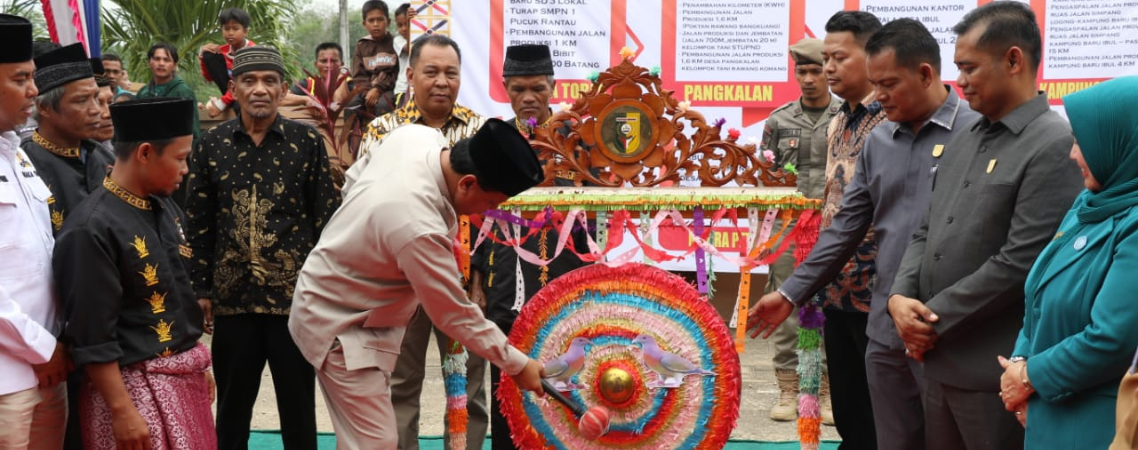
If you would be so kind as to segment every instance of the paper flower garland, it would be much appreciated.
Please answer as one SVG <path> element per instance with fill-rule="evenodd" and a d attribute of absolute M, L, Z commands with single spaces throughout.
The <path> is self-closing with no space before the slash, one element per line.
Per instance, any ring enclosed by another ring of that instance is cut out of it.
<path fill-rule="evenodd" d="M 602 405 L 612 412 L 609 432 L 597 440 L 587 440 L 578 433 L 577 420 L 567 408 L 529 393 L 521 393 L 509 377 L 502 377 L 498 397 L 518 448 L 526 449 L 724 448 L 738 417 L 741 380 L 739 361 L 731 333 L 714 307 L 683 279 L 655 267 L 632 263 L 613 268 L 598 264 L 578 269 L 554 280 L 528 302 L 513 325 L 509 342 L 531 357 L 544 362 L 565 352 L 572 338 L 584 337 L 593 341 L 576 381 L 588 387 L 567 394 L 587 407 Z M 639 361 L 639 348 L 630 344 L 641 334 L 650 336 L 664 348 L 717 373 L 713 376 L 687 376 L 678 388 L 651 389 L 646 386 L 657 377 Z M 615 379 L 632 388 L 616 396 L 610 386 Z"/>
<path fill-rule="evenodd" d="M 468 416 L 466 388 L 467 384 L 466 371 L 466 366 L 468 359 L 468 354 L 463 346 L 453 342 L 449 349 L 442 365 L 444 377 L 444 386 L 447 400 L 446 411 L 446 422 L 448 426 L 447 433 L 450 437 L 449 448 L 453 450 L 461 450 L 466 448 Z"/>
<path fill-rule="evenodd" d="M 774 152 L 770 150 L 764 150 L 762 153 L 763 157 L 770 163 L 774 163 L 776 158 Z"/>
<path fill-rule="evenodd" d="M 822 358 L 820 346 L 822 339 L 821 335 L 825 320 L 824 315 L 817 303 L 810 303 L 799 308 L 799 324 L 797 348 L 799 353 L 799 363 L 797 369 L 800 379 L 800 392 L 798 400 L 799 417 L 797 427 L 801 449 L 806 450 L 815 450 L 819 449 L 822 422 L 818 395 L 822 377 Z"/>

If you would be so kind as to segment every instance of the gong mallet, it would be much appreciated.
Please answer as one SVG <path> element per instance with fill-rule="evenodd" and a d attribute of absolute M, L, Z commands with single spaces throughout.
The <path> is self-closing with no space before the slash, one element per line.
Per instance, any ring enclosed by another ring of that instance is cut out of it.
<path fill-rule="evenodd" d="M 596 440 L 608 432 L 610 419 L 608 410 L 601 406 L 596 406 L 588 409 L 574 401 L 568 398 L 543 379 L 541 382 L 544 392 L 558 402 L 569 408 L 578 419 L 578 429 L 580 434 L 587 439 L 592 440 Z"/>

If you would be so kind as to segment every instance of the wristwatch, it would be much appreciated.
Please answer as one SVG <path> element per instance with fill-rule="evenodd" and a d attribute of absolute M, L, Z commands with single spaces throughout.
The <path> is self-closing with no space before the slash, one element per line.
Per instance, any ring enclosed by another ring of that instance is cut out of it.
<path fill-rule="evenodd" d="M 1023 356 L 1013 356 L 1009 358 L 1009 362 L 1015 364 L 1013 363 L 1023 362 L 1027 360 L 1027 358 Z"/>

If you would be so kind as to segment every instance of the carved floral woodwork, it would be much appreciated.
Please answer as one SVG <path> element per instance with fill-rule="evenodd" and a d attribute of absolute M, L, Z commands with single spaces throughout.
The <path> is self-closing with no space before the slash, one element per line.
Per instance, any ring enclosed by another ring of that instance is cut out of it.
<path fill-rule="evenodd" d="M 573 179 L 578 186 L 586 182 L 603 187 L 678 185 L 683 174 L 697 174 L 701 187 L 721 186 L 732 181 L 741 186 L 785 187 L 796 185 L 796 175 L 776 167 L 759 153 L 754 143 L 740 145 L 737 131 L 722 137 L 721 123 L 709 123 L 702 114 L 684 106 L 673 97 L 674 92 L 663 88 L 659 77 L 625 59 L 620 64 L 600 73 L 591 87 L 568 110 L 555 111 L 550 122 L 553 126 L 537 127 L 531 135 L 531 143 L 545 163 L 545 186 L 552 185 L 555 174 L 574 173 Z"/>

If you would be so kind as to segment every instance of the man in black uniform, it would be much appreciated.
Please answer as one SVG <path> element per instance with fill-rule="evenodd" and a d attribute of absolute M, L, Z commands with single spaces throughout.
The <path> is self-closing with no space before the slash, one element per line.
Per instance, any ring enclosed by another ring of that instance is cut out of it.
<path fill-rule="evenodd" d="M 216 448 L 210 404 L 212 383 L 209 351 L 197 341 L 202 333 L 202 312 L 194 296 L 189 277 L 190 250 L 183 231 L 185 219 L 170 197 L 188 170 L 186 161 L 191 151 L 193 102 L 186 99 L 150 99 L 113 105 L 111 111 L 118 131 L 114 142 L 117 159 L 112 173 L 72 213 L 57 239 L 52 263 L 67 322 L 65 332 L 76 365 L 83 368 L 87 379 L 79 396 L 84 445 L 88 448 Z"/>
<path fill-rule="evenodd" d="M 472 299 L 486 307 L 486 316 L 508 335 L 521 308 L 536 292 L 554 279 L 585 264 L 567 248 L 546 267 L 520 262 L 513 247 L 487 240 L 472 255 Z M 507 47 L 503 70 L 505 88 L 516 116 L 506 122 L 526 135 L 533 134 L 534 128 L 550 126 L 549 100 L 555 85 L 553 67 L 549 48 L 544 45 L 520 45 Z M 522 243 L 522 247 L 546 260 L 552 257 L 558 241 L 558 232 L 546 227 Z M 508 424 L 496 399 L 491 406 L 492 448 L 497 449 L 510 449 L 515 448 L 510 436 Z M 559 186 L 573 186 L 573 172 L 558 175 L 554 183 Z M 497 367 L 491 366 L 492 397 L 496 397 L 497 383 L 502 371 Z M 576 249 L 586 248 L 584 229 L 572 235 Z M 525 227 L 515 227 L 522 235 L 530 231 Z M 504 239 L 502 230 L 495 228 L 496 237 Z"/>
<path fill-rule="evenodd" d="M 98 103 L 98 87 L 89 61 L 82 45 L 78 43 L 54 50 L 35 58 L 35 81 L 40 93 L 36 99 L 36 119 L 39 127 L 21 144 L 54 196 L 49 205 L 54 229 L 58 234 L 65 219 L 89 193 L 99 190 L 109 168 L 115 161 L 110 151 L 93 140 L 101 124 L 101 109 Z"/>

